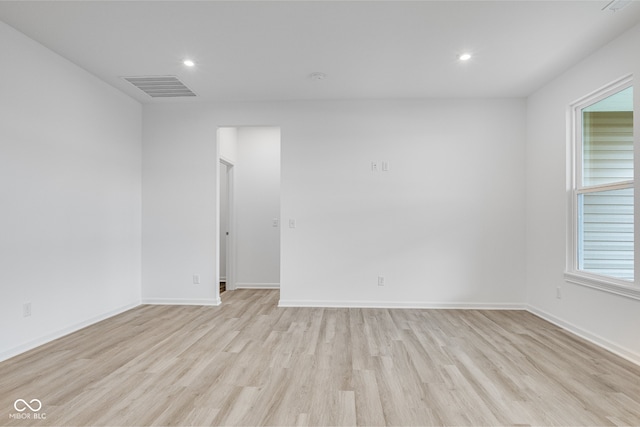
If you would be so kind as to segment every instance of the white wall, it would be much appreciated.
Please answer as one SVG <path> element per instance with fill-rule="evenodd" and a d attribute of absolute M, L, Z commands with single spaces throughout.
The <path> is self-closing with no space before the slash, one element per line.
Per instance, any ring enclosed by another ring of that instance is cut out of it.
<path fill-rule="evenodd" d="M 0 360 L 28 349 L 104 317 L 138 304 L 140 300 L 141 108 L 139 104 L 4 24 L 0 22 L 0 79 L 3 83 L 0 100 Z M 23 318 L 23 303 L 31 302 L 32 316 Z"/>
<path fill-rule="evenodd" d="M 523 303 L 524 197 L 524 102 L 517 100 L 425 100 L 328 104 L 304 108 L 295 128 L 282 127 L 282 217 L 297 219 L 297 229 L 283 228 L 281 286 L 281 303 L 287 305 L 444 306 L 498 306 Z M 371 172 L 371 161 L 389 163 L 389 171 Z M 377 285 L 378 274 L 385 277 L 386 286 Z"/>
<path fill-rule="evenodd" d="M 527 128 L 527 283 L 528 301 L 533 311 L 575 332 L 640 363 L 640 336 L 636 328 L 640 321 L 640 301 L 619 296 L 565 282 L 563 275 L 565 268 L 565 249 L 567 226 L 567 147 L 566 114 L 569 104 L 599 88 L 630 73 L 640 76 L 640 57 L 637 52 L 640 41 L 640 26 L 636 26 L 624 35 L 598 51 L 535 93 L 528 99 Z M 635 109 L 640 105 L 640 91 L 635 90 Z M 636 120 L 635 144 L 638 144 L 639 128 Z M 561 289 L 562 299 L 556 299 L 556 287 Z M 638 253 L 638 243 L 636 238 L 636 253 Z"/>
<path fill-rule="evenodd" d="M 218 303 L 219 286 L 215 273 L 217 262 L 216 240 L 217 236 L 216 201 L 218 163 L 216 157 L 216 126 L 211 117 L 192 110 L 181 104 L 174 104 L 166 113 L 153 114 L 153 105 L 146 106 L 143 112 L 142 211 L 142 294 L 144 303 L 170 303 L 214 305 Z M 193 275 L 200 275 L 200 284 L 193 284 Z"/>
<path fill-rule="evenodd" d="M 524 269 L 524 169 L 525 109 L 523 100 L 408 100 L 404 101 L 344 101 L 260 103 L 149 105 L 144 108 L 143 193 L 143 290 L 145 299 L 215 300 L 214 272 L 215 246 L 215 135 L 218 126 L 281 126 L 281 216 L 283 225 L 295 217 L 298 228 L 281 228 L 281 301 L 282 305 L 517 306 L 525 304 Z M 389 161 L 390 171 L 372 173 L 370 161 Z M 193 273 L 202 273 L 204 286 L 190 284 Z M 377 275 L 385 275 L 386 287 L 377 286 Z"/>
<path fill-rule="evenodd" d="M 280 129 L 276 127 L 242 127 L 237 129 L 237 163 L 234 169 L 234 208 L 236 220 L 236 288 L 278 288 L 280 283 L 280 225 L 273 227 L 273 219 L 280 220 Z"/>
<path fill-rule="evenodd" d="M 234 164 L 237 162 L 237 128 L 233 127 L 220 127 L 217 133 L 217 137 L 219 148 L 219 153 L 220 159 L 226 161 L 227 163 Z"/>

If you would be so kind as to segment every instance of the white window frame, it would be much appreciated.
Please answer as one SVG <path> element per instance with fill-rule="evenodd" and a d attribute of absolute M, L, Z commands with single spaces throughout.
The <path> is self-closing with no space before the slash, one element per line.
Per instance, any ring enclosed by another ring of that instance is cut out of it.
<path fill-rule="evenodd" d="M 633 86 L 633 75 L 628 75 L 574 102 L 569 106 L 567 114 L 568 132 L 567 156 L 568 162 L 568 178 L 567 193 L 568 197 L 566 270 L 564 275 L 567 282 L 585 286 L 607 292 L 640 300 L 640 289 L 637 285 L 637 274 L 634 274 L 634 282 L 593 273 L 578 269 L 578 226 L 578 195 L 598 191 L 613 190 L 633 187 L 634 181 L 626 181 L 603 185 L 592 186 L 588 189 L 582 188 L 582 109 L 629 87 Z M 637 237 L 638 233 L 637 216 L 638 197 L 634 197 L 634 253 L 637 253 Z M 638 142 L 638 120 L 634 120 L 634 170 L 637 162 Z M 638 272 L 638 256 L 634 256 L 634 271 Z M 635 101 L 638 97 L 634 91 L 634 111 L 637 111 Z"/>

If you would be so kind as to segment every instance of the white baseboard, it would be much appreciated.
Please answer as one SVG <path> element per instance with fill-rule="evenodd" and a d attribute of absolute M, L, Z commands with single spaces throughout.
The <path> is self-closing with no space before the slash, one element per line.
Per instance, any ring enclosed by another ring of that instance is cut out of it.
<path fill-rule="evenodd" d="M 280 287 L 280 283 L 236 283 L 235 285 L 235 289 L 279 289 Z"/>
<path fill-rule="evenodd" d="M 69 326 L 25 343 L 13 348 L 0 352 L 0 362 L 28 351 L 57 339 L 70 334 L 86 327 L 122 313 L 132 309 L 140 305 L 137 301 L 104 313 L 81 322 Z"/>
<path fill-rule="evenodd" d="M 442 303 L 432 302 L 399 302 L 377 301 L 328 301 L 306 300 L 286 300 L 280 299 L 278 307 L 312 307 L 335 308 L 388 308 L 411 309 L 466 309 L 489 310 L 524 310 L 526 306 L 520 303 L 468 303 L 458 302 L 454 303 L 446 302 Z"/>
<path fill-rule="evenodd" d="M 458 303 L 410 302 L 351 301 L 329 301 L 307 300 L 286 300 L 280 299 L 278 306 L 282 307 L 350 308 L 387 308 L 410 309 L 456 309 L 489 310 L 525 310 L 567 331 L 623 358 L 635 364 L 640 366 L 640 354 L 618 345 L 602 337 L 587 331 L 543 311 L 529 305 L 518 303 Z"/>
<path fill-rule="evenodd" d="M 142 304 L 151 305 L 190 305 L 213 306 L 217 306 L 222 303 L 219 297 L 216 299 L 191 299 L 169 298 L 145 298 L 142 300 Z"/>
<path fill-rule="evenodd" d="M 588 341 L 629 361 L 640 366 L 640 354 L 611 342 L 609 340 L 580 328 L 570 323 L 541 310 L 529 305 L 526 309 L 529 312 L 563 329 Z"/>

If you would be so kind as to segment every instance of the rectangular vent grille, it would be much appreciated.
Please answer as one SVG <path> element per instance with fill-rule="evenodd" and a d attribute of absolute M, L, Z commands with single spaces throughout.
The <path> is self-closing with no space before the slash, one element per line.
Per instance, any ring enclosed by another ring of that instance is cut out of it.
<path fill-rule="evenodd" d="M 191 97 L 196 95 L 175 76 L 150 76 L 148 77 L 122 77 L 127 81 L 148 95 L 154 98 L 165 97 Z"/>

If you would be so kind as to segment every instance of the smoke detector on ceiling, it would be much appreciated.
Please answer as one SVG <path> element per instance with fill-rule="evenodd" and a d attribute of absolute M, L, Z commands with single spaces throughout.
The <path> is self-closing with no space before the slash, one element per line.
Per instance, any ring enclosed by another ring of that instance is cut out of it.
<path fill-rule="evenodd" d="M 325 73 L 319 72 L 314 72 L 309 75 L 309 79 L 316 81 L 320 81 L 326 79 L 327 75 Z"/>
<path fill-rule="evenodd" d="M 193 97 L 197 95 L 185 85 L 176 76 L 134 76 L 130 77 L 121 77 L 142 91 L 149 96 L 153 98 L 184 97 Z"/>

